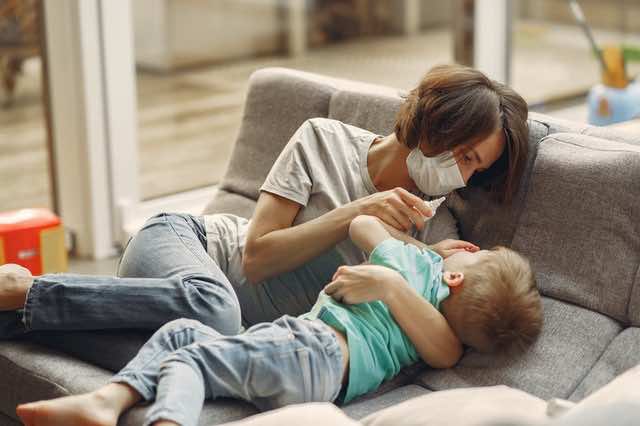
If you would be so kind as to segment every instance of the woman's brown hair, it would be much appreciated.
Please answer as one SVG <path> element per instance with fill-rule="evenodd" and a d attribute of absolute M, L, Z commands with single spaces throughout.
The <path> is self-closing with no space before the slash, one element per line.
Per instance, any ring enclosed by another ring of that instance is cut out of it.
<path fill-rule="evenodd" d="M 511 201 L 517 190 L 525 165 L 528 152 L 528 108 L 524 99 L 509 87 L 490 79 L 478 70 L 459 65 L 441 65 L 433 68 L 428 72 L 417 87 L 409 92 L 397 116 L 394 131 L 399 142 L 412 149 L 420 145 L 424 146 L 431 155 L 435 156 L 459 147 L 465 152 L 500 128 L 505 129 L 506 147 L 502 155 L 490 168 L 483 172 L 475 173 L 469 184 L 487 187 L 501 203 Z"/>

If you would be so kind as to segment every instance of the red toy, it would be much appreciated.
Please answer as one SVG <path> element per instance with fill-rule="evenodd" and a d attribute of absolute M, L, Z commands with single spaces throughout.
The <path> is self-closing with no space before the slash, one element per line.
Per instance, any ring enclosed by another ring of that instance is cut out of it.
<path fill-rule="evenodd" d="M 67 271 L 68 265 L 63 226 L 59 218 L 46 209 L 24 209 L 0 213 L 0 264 L 11 263 L 18 264 L 30 270 L 33 275 L 40 275 L 47 273 L 63 272 Z"/>

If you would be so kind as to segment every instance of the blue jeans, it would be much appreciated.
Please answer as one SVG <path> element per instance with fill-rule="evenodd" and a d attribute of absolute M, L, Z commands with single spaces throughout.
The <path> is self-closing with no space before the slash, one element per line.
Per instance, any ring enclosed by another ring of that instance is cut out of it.
<path fill-rule="evenodd" d="M 28 294 L 24 310 L 0 313 L 0 338 L 15 337 L 29 331 L 44 330 L 82 330 L 128 328 L 155 330 L 169 321 L 180 318 L 196 319 L 223 334 L 230 335 L 238 333 L 241 328 L 240 304 L 232 285 L 207 252 L 206 234 L 202 218 L 189 215 L 163 213 L 151 218 L 129 242 L 119 265 L 117 277 L 68 274 L 48 274 L 36 278 Z"/>
<path fill-rule="evenodd" d="M 342 355 L 338 341 L 330 328 L 320 321 L 313 321 L 284 316 L 271 323 L 260 323 L 237 336 L 224 336 L 215 330 L 196 321 L 183 319 L 170 322 L 159 329 L 141 349 L 136 357 L 122 370 L 112 378 L 112 382 L 126 383 L 137 391 L 145 401 L 156 400 L 146 414 L 145 425 L 161 419 L 173 421 L 183 426 L 197 425 L 204 400 L 225 397 L 241 399 L 251 402 L 263 411 L 302 402 L 330 402 L 336 399 L 340 391 L 343 372 Z"/>

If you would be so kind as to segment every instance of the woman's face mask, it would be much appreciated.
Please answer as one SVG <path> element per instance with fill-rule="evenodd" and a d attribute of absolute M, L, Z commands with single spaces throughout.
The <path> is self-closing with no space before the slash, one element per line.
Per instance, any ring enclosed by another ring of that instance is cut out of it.
<path fill-rule="evenodd" d="M 420 191 L 427 195 L 434 196 L 438 196 L 447 194 L 454 190 L 465 186 L 465 182 L 456 161 L 443 161 L 442 156 L 434 157 L 426 157 L 419 148 L 418 146 L 411 151 L 406 160 L 409 175 L 413 180 Z M 453 154 L 449 152 L 444 154 L 449 156 L 449 158 L 453 158 Z"/>

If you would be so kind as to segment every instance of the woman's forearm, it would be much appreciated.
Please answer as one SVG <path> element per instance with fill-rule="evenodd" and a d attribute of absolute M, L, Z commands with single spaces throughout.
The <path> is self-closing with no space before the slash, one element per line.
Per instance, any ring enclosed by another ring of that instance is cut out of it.
<path fill-rule="evenodd" d="M 296 226 L 291 226 L 302 205 L 298 203 L 264 191 L 258 201 L 243 254 L 243 271 L 249 282 L 256 283 L 280 273 L 292 270 L 331 248 L 348 237 L 349 224 L 357 216 L 363 214 L 377 217 L 383 221 L 396 224 L 401 229 L 428 213 L 416 209 L 425 208 L 422 200 L 402 188 L 396 188 L 372 194 L 337 208 L 313 220 Z"/>
<path fill-rule="evenodd" d="M 348 230 L 352 219 L 358 215 L 357 205 L 349 204 L 331 211 L 313 220 L 291 227 L 272 231 L 252 241 L 250 246 L 245 249 L 243 257 L 243 270 L 249 282 L 258 283 L 270 277 L 296 268 L 331 248 L 348 237 Z"/>
<path fill-rule="evenodd" d="M 384 301 L 389 308 L 395 320 L 414 345 L 421 358 L 429 365 L 435 368 L 449 368 L 456 364 L 462 354 L 462 345 L 444 317 L 435 307 L 417 293 L 406 282 L 399 285 L 390 286 Z"/>

